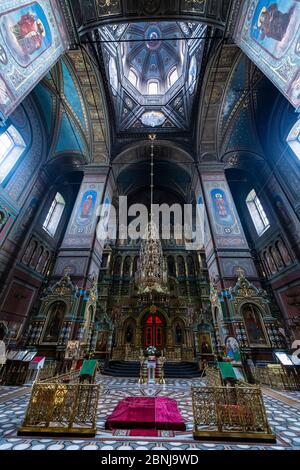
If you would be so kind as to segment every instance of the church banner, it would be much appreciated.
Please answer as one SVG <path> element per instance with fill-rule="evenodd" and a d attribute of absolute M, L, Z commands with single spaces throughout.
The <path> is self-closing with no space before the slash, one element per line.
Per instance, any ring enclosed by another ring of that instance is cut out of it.
<path fill-rule="evenodd" d="M 265 74 L 293 105 L 296 109 L 300 107 L 300 4 L 299 0 L 244 0 L 242 4 L 240 17 L 240 21 L 237 25 L 235 36 L 235 41 L 245 53 Z"/>
<path fill-rule="evenodd" d="M 60 8 L 58 0 L 41 0 L 37 1 L 19 0 L 1 0 L 0 5 L 0 118 L 5 120 L 10 114 L 21 102 L 68 48 L 69 42 L 67 31 Z"/>

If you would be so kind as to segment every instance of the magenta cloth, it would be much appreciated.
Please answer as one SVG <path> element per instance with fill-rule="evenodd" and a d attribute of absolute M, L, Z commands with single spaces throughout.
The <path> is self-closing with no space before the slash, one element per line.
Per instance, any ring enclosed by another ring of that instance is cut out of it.
<path fill-rule="evenodd" d="M 164 430 L 185 431 L 186 427 L 181 415 L 178 409 L 176 401 L 172 399 L 163 397 L 130 397 L 120 401 L 108 419 L 105 424 L 105 428 L 109 430 L 124 429 L 145 429 Z"/>

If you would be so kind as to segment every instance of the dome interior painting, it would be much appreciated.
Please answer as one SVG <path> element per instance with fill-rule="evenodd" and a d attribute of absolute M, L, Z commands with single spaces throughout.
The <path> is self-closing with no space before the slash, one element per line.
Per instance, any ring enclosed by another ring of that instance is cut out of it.
<path fill-rule="evenodd" d="M 141 22 L 106 25 L 99 28 L 101 43 L 101 50 L 116 117 L 117 131 L 140 130 L 155 128 L 161 130 L 180 129 L 185 130 L 189 128 L 193 105 L 193 101 L 196 93 L 198 78 L 200 74 L 207 29 L 207 25 L 197 22 L 159 21 L 161 22 Z"/>

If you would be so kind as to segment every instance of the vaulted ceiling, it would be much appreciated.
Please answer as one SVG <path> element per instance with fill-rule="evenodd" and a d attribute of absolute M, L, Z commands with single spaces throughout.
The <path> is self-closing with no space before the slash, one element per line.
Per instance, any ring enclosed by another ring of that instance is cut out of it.
<path fill-rule="evenodd" d="M 114 172 L 117 178 L 121 169 L 126 170 L 128 164 L 132 164 L 145 160 L 149 132 L 157 133 L 156 147 L 160 149 L 159 160 L 166 159 L 174 163 L 178 160 L 177 171 L 181 172 L 185 165 L 189 173 L 195 160 L 227 160 L 232 153 L 254 151 L 254 141 L 256 154 L 263 154 L 257 134 L 255 115 L 257 111 L 256 101 L 261 96 L 260 89 L 265 97 L 269 82 L 261 82 L 262 75 L 230 40 L 234 26 L 239 0 L 217 2 L 213 0 L 193 1 L 130 2 L 129 0 L 104 2 L 72 0 L 76 25 L 72 49 L 35 90 L 49 135 L 49 156 L 53 159 L 71 156 L 75 161 L 81 153 L 81 162 L 106 164 L 110 161 L 114 163 Z"/>
<path fill-rule="evenodd" d="M 117 1 L 72 0 L 76 31 L 73 41 L 87 52 L 98 69 L 101 77 L 110 121 L 112 155 L 117 156 L 124 146 L 146 138 L 154 128 L 160 139 L 172 140 L 191 148 L 195 139 L 199 99 L 206 71 L 211 55 L 216 52 L 217 46 L 233 24 L 232 12 L 236 13 L 236 9 L 232 8 L 239 0 L 225 0 L 216 2 L 215 0 L 183 0 L 145 1 L 121 0 Z"/>

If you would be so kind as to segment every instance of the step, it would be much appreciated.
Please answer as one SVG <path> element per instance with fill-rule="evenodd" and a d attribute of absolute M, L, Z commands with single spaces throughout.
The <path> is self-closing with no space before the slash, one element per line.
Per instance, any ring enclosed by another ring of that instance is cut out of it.
<path fill-rule="evenodd" d="M 202 376 L 200 372 L 196 363 L 184 362 L 180 363 L 176 362 L 169 362 L 165 364 L 165 378 L 193 378 Z M 135 361 L 110 361 L 108 365 L 104 369 L 103 374 L 107 375 L 123 377 L 138 377 L 140 372 L 140 366 L 139 362 Z"/>

